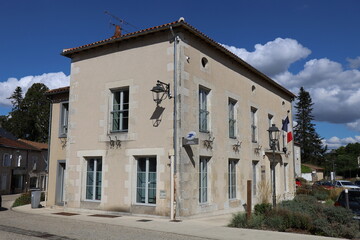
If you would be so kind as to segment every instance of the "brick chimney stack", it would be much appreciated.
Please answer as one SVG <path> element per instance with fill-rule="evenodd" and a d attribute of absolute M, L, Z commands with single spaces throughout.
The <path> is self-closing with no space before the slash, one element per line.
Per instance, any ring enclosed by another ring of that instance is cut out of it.
<path fill-rule="evenodd" d="M 121 36 L 121 27 L 119 25 L 115 25 L 115 31 L 113 37 L 117 38 Z"/>

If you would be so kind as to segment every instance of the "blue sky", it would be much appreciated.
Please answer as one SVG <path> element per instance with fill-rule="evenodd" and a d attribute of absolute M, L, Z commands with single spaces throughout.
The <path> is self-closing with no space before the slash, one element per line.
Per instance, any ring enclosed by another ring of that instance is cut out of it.
<path fill-rule="evenodd" d="M 137 29 L 124 25 L 125 30 L 129 32 L 174 21 L 182 17 L 189 23 L 216 41 L 224 45 L 245 60 L 296 94 L 302 85 L 310 93 L 314 103 L 314 113 L 318 132 L 330 147 L 335 147 L 360 140 L 360 35 L 359 31 L 360 15 L 360 0 L 312 0 L 308 1 L 282 0 L 270 0 L 204 1 L 126 1 L 104 0 L 100 1 L 60 0 L 43 0 L 27 1 L 12 0 L 0 2 L 0 50 L 1 54 L 0 69 L 0 114 L 6 114 L 11 108 L 7 99 L 18 85 L 25 91 L 33 82 L 44 82 L 50 89 L 68 85 L 70 70 L 70 60 L 60 55 L 61 49 L 83 45 L 110 37 L 115 29 L 108 23 L 117 23 L 103 12 L 108 11 L 137 27 Z"/>

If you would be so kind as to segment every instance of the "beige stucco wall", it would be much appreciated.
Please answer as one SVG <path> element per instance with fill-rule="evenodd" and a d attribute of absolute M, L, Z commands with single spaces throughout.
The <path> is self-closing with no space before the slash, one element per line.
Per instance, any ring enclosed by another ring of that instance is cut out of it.
<path fill-rule="evenodd" d="M 84 51 L 72 57 L 71 71 L 69 128 L 66 149 L 66 169 L 65 197 L 68 207 L 77 207 L 150 214 L 169 215 L 170 209 L 170 179 L 169 154 L 173 148 L 173 99 L 163 101 L 160 106 L 164 108 L 160 123 L 151 118 L 156 108 L 150 90 L 158 80 L 171 84 L 172 92 L 174 84 L 174 50 L 170 32 L 164 32 L 98 48 L 94 51 Z M 281 129 L 281 121 L 291 109 L 290 97 L 261 79 L 221 53 L 188 34 L 180 34 L 180 41 L 177 47 L 178 57 L 177 77 L 178 81 L 178 122 L 178 156 L 176 168 L 176 184 L 177 216 L 185 216 L 223 211 L 228 212 L 243 210 L 243 205 L 246 201 L 246 181 L 252 179 L 252 161 L 258 162 L 256 169 L 257 179 L 270 180 L 269 160 L 265 152 L 268 148 L 268 114 L 272 114 L 276 125 Z M 156 206 L 136 204 L 136 159 L 141 156 L 151 156 L 157 158 L 157 201 Z M 129 129 L 127 133 L 110 133 L 111 89 L 130 87 Z M 102 157 L 102 201 L 85 201 L 86 161 L 87 157 Z M 294 192 L 293 175 L 293 154 L 277 154 L 280 161 L 276 167 L 278 199 L 290 198 Z M 215 137 L 212 148 L 206 148 L 203 141 L 209 138 L 209 133 L 199 133 L 199 107 L 198 98 L 199 86 L 210 88 L 209 101 L 211 137 Z M 199 156 L 210 157 L 208 172 L 208 203 L 199 204 Z M 228 200 L 228 159 L 237 159 L 237 199 Z M 236 99 L 237 139 L 230 139 L 228 135 L 228 98 Z M 251 143 L 250 120 L 250 107 L 257 107 L 258 143 Z M 200 140 L 198 145 L 185 148 L 181 147 L 181 139 L 190 131 L 195 131 Z M 50 159 L 61 159 L 64 153 L 56 136 L 52 134 Z M 56 168 L 52 161 L 50 165 L 49 192 L 49 205 L 54 203 L 50 186 L 54 189 Z M 52 132 L 58 132 L 59 109 L 54 106 L 53 115 Z M 205 69 L 201 66 L 201 57 L 205 57 L 210 61 Z M 122 146 L 110 146 L 110 140 L 120 140 Z M 253 204 L 260 201 L 259 194 L 253 196 Z M 239 151 L 234 151 L 233 145 L 240 143 Z M 287 148 L 292 152 L 292 144 Z M 287 166 L 285 175 L 284 162 Z M 286 192 L 284 184 L 286 178 Z M 290 111 L 289 116 L 292 123 Z"/>
<path fill-rule="evenodd" d="M 58 166 L 58 160 L 66 160 L 66 152 L 67 138 L 60 138 L 59 135 L 60 118 L 61 102 L 56 101 L 51 105 L 52 117 L 51 122 L 50 145 L 50 151 L 48 169 L 49 174 L 48 175 L 47 202 L 45 203 L 49 206 L 55 205 L 56 191 L 56 186 Z"/>
<path fill-rule="evenodd" d="M 247 71 L 228 57 L 211 48 L 189 35 L 185 35 L 179 45 L 180 53 L 180 90 L 182 94 L 181 101 L 181 136 L 186 136 L 186 133 L 194 130 L 198 132 L 199 120 L 199 108 L 198 104 L 199 94 L 199 86 L 209 89 L 210 133 L 198 133 L 200 141 L 199 145 L 192 146 L 193 160 L 189 159 L 189 155 L 182 147 L 179 171 L 179 184 L 181 199 L 179 206 L 182 215 L 190 215 L 215 211 L 213 210 L 232 211 L 236 208 L 243 210 L 242 206 L 246 201 L 246 190 L 247 180 L 252 180 L 253 173 L 252 166 L 252 161 L 259 161 L 256 168 L 258 185 L 261 180 L 265 180 L 270 187 L 270 162 L 268 156 L 264 152 L 269 149 L 268 131 L 269 126 L 268 114 L 273 115 L 273 122 L 281 130 L 282 120 L 288 115 L 287 110 L 291 111 L 291 98 Z M 277 196 L 279 200 L 292 197 L 294 190 L 294 182 L 292 146 L 292 142 L 287 146 L 289 150 L 287 155 L 281 153 L 281 161 L 276 167 L 276 184 Z M 198 185 L 199 159 L 201 155 L 211 157 L 209 164 L 209 201 L 204 204 L 199 204 L 198 197 Z M 228 200 L 228 159 L 238 159 L 237 168 L 237 199 Z M 228 102 L 229 98 L 236 100 L 236 126 L 237 130 L 236 139 L 229 138 L 228 121 Z M 257 108 L 258 137 L 257 143 L 251 143 L 251 116 L 250 111 L 251 107 Z M 257 194 L 253 196 L 253 205 L 261 201 L 261 192 L 265 192 L 258 186 Z M 204 147 L 204 141 L 211 137 L 215 137 L 212 149 Z M 203 56 L 209 61 L 205 69 L 200 62 Z M 240 141 L 241 145 L 238 152 L 232 147 Z M 251 90 L 254 85 L 255 91 Z M 292 123 L 290 111 L 289 116 Z M 282 139 L 280 145 L 282 150 Z"/>

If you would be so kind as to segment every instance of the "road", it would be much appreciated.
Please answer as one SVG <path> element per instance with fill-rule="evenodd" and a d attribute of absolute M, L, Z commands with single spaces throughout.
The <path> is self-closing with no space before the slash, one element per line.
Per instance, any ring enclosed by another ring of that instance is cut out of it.
<path fill-rule="evenodd" d="M 137 239 L 141 240 L 156 239 L 169 239 L 180 240 L 185 239 L 194 240 L 205 239 L 190 236 L 161 232 L 154 230 L 148 230 L 123 226 L 100 223 L 82 221 L 64 218 L 44 216 L 17 212 L 10 210 L 5 210 L 0 211 L 0 239 L 3 240 L 12 239 L 16 240 L 31 239 L 71 240 L 78 239 L 82 239 L 86 240 L 95 239 L 97 240 L 102 239 L 132 240 Z"/>

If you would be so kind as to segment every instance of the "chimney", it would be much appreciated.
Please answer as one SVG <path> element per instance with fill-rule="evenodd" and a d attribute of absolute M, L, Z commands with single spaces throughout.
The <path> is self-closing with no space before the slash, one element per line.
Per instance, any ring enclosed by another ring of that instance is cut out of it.
<path fill-rule="evenodd" d="M 121 36 L 121 27 L 119 25 L 115 25 L 115 31 L 113 37 L 117 38 Z"/>

